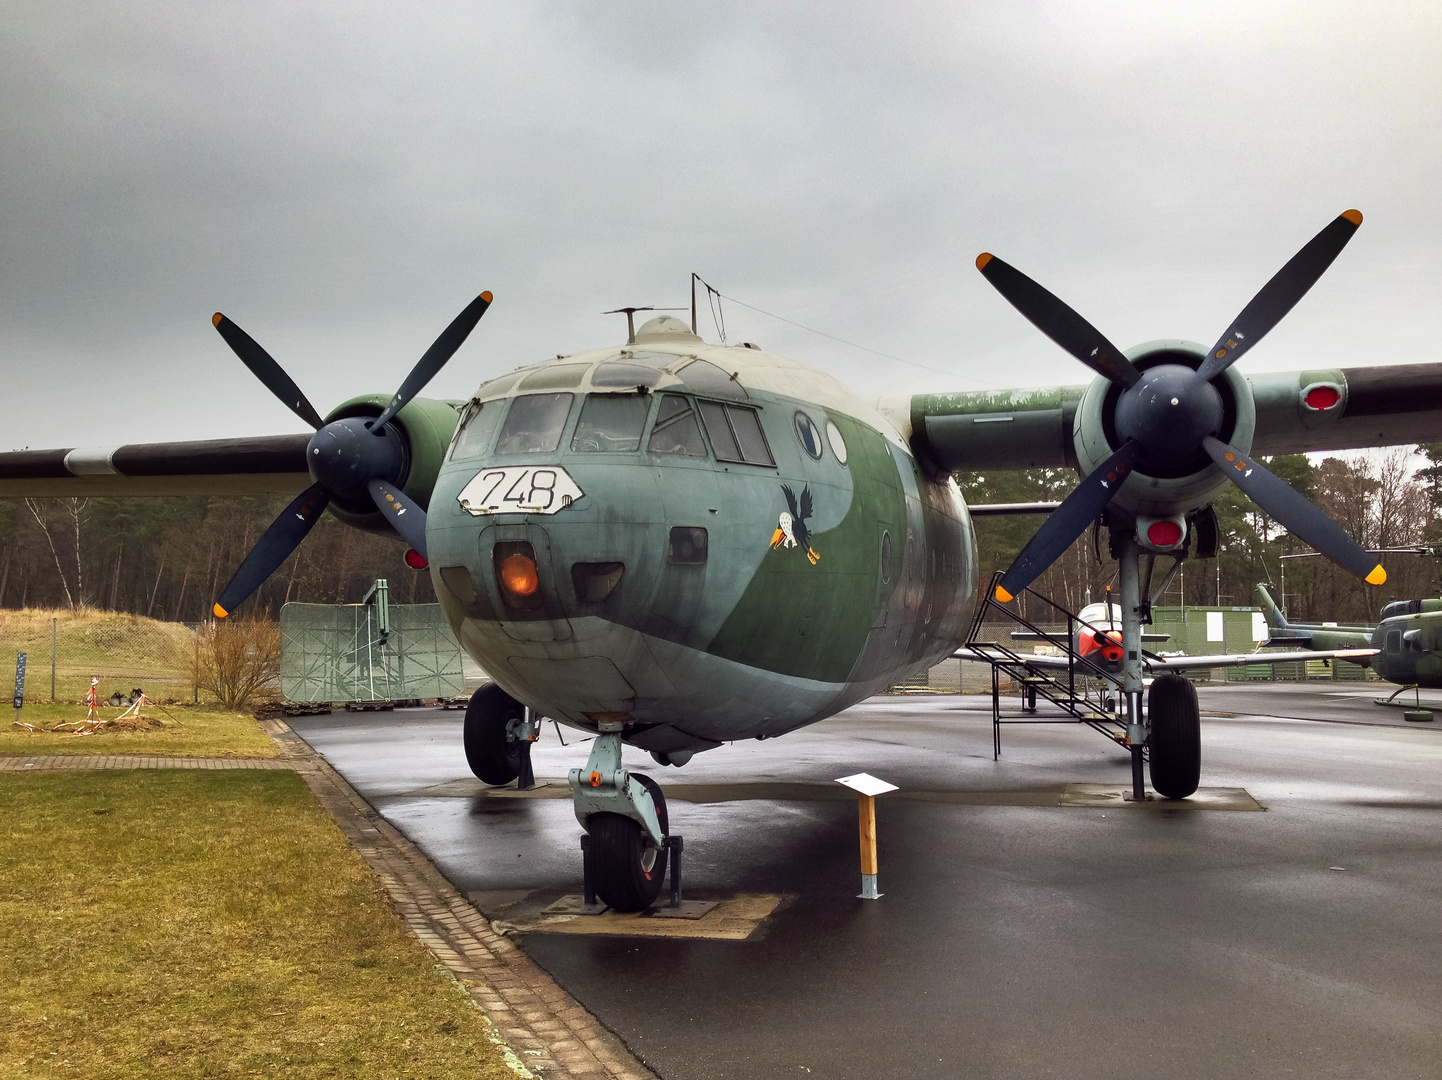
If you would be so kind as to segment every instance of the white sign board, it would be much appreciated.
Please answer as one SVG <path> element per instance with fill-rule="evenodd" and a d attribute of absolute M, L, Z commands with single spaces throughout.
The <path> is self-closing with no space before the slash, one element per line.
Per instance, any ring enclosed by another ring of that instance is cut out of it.
<path fill-rule="evenodd" d="M 1269 632 L 1264 613 L 1260 612 L 1252 612 L 1252 640 L 1258 642 L 1266 640 L 1269 636 Z"/>
<path fill-rule="evenodd" d="M 892 784 L 863 772 L 850 776 L 840 778 L 835 781 L 864 795 L 874 796 L 899 789 L 897 785 Z"/>
<path fill-rule="evenodd" d="M 1207 642 L 1221 642 L 1225 641 L 1224 630 L 1224 613 L 1220 611 L 1208 611 L 1207 616 Z"/>
<path fill-rule="evenodd" d="M 565 469 L 558 466 L 507 466 L 481 471 L 466 484 L 457 497 L 462 508 L 476 516 L 499 513 L 553 514 L 569 506 L 584 493 Z"/>

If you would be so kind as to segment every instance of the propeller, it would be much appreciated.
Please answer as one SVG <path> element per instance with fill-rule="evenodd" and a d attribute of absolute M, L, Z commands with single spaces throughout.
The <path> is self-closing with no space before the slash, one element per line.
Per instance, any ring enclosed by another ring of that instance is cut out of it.
<path fill-rule="evenodd" d="M 389 423 L 421 391 L 458 350 L 493 301 L 488 290 L 471 302 L 446 328 L 411 370 L 378 418 L 350 417 L 325 423 L 297 385 L 255 340 L 220 312 L 213 317 L 213 324 L 238 357 L 283 404 L 317 431 L 307 446 L 307 460 L 314 483 L 286 507 L 251 549 L 213 607 L 214 614 L 223 619 L 256 590 L 292 554 L 334 500 L 349 504 L 369 498 L 424 563 L 427 556 L 425 511 L 401 491 L 400 481 L 407 457 L 400 435 Z"/>
<path fill-rule="evenodd" d="M 1204 452 L 1236 486 L 1279 523 L 1356 576 L 1376 586 L 1386 580 L 1385 570 L 1361 546 L 1316 506 L 1253 459 L 1217 437 L 1224 419 L 1224 401 L 1214 381 L 1239 357 L 1270 331 L 1300 300 L 1337 257 L 1363 220 L 1359 211 L 1346 210 L 1316 235 L 1253 297 L 1196 370 L 1179 363 L 1163 363 L 1140 372 L 1105 336 L 1048 290 L 993 255 L 981 254 L 976 267 L 1011 304 L 1064 350 L 1121 389 L 1112 418 L 1122 446 L 1087 476 L 1050 516 L 1015 559 L 996 588 L 997 599 L 1005 603 L 1032 582 L 1076 540 L 1111 501 L 1128 471 L 1153 465 L 1167 470 L 1186 465 Z"/>

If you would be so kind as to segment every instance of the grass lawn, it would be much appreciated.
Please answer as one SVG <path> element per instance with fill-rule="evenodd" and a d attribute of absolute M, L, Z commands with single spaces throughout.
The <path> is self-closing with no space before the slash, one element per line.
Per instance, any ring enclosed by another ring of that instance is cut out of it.
<path fill-rule="evenodd" d="M 191 707 L 166 706 L 164 710 L 148 705 L 142 707 L 142 715 L 160 720 L 166 726 L 151 731 L 116 731 L 102 727 L 94 736 L 72 737 L 57 733 L 32 734 L 13 726 L 14 712 L 8 709 L 0 731 L 0 754 L 162 754 L 198 757 L 270 758 L 279 755 L 274 743 L 262 730 L 252 715 Z M 86 707 L 68 704 L 25 705 L 19 719 L 32 724 L 50 726 L 59 720 L 83 720 Z M 104 717 L 117 718 L 125 709 L 106 706 L 99 710 Z"/>
<path fill-rule="evenodd" d="M 60 1075 L 89 1077 L 238 1076 L 393 1078 L 511 1077 L 481 1013 L 437 967 L 392 911 L 368 870 L 297 776 L 288 772 L 95 772 L 0 777 L 0 1076 Z"/>

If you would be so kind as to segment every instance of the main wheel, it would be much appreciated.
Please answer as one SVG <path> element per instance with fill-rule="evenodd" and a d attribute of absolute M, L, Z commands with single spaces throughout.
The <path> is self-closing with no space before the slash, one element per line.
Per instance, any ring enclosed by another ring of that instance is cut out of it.
<path fill-rule="evenodd" d="M 486 784 L 501 785 L 514 781 L 519 774 L 521 753 L 519 729 L 524 717 L 524 707 L 496 684 L 490 683 L 475 691 L 467 707 L 463 729 L 463 743 L 468 764 L 474 774 Z"/>
<path fill-rule="evenodd" d="M 587 820 L 595 888 L 599 898 L 611 908 L 624 912 L 642 911 L 652 904 L 661 890 L 667 867 L 667 849 L 655 845 L 636 821 L 622 815 L 607 812 L 593 815 Z M 669 834 L 669 822 L 664 797 L 655 781 L 642 773 L 630 773 L 651 793 L 663 835 Z"/>
<path fill-rule="evenodd" d="M 1167 799 L 1182 799 L 1194 793 L 1199 785 L 1201 756 L 1199 707 L 1195 687 L 1181 675 L 1170 673 L 1156 677 L 1149 689 L 1148 708 L 1151 730 L 1149 740 L 1150 773 L 1153 789 Z"/>

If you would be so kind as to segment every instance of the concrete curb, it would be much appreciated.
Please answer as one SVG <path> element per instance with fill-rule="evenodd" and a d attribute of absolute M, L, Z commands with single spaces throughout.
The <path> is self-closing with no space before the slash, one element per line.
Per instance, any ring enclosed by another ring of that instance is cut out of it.
<path fill-rule="evenodd" d="M 455 889 L 408 839 L 380 816 L 363 798 L 281 719 L 262 721 L 262 725 L 287 755 L 286 766 L 295 768 L 370 868 L 403 921 L 465 988 L 526 1068 L 543 1077 L 606 1077 L 621 1080 L 655 1080 L 655 1074 L 641 1064 L 619 1040 L 508 939 L 494 930 L 488 920 Z"/>

